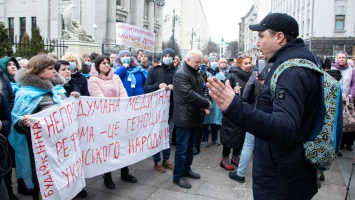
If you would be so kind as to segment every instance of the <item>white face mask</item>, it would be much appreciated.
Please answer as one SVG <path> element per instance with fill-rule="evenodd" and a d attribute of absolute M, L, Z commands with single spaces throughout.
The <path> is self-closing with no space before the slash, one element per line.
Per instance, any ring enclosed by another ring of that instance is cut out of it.
<path fill-rule="evenodd" d="M 173 58 L 171 57 L 163 57 L 163 62 L 165 65 L 169 65 L 173 62 Z"/>
<path fill-rule="evenodd" d="M 218 63 L 216 62 L 211 62 L 211 68 L 212 70 L 216 70 L 218 67 Z"/>

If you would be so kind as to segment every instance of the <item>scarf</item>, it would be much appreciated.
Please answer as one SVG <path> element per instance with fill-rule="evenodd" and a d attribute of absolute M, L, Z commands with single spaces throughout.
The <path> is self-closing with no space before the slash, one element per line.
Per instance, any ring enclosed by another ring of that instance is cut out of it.
<path fill-rule="evenodd" d="M 339 63 L 338 62 L 334 62 L 333 61 L 332 66 L 339 70 L 344 70 L 348 68 L 350 66 L 346 63 L 345 65 L 339 65 Z"/>
<path fill-rule="evenodd" d="M 16 94 L 16 93 L 19 89 L 20 88 L 20 84 L 19 84 L 15 82 L 10 82 L 14 93 Z"/>
<path fill-rule="evenodd" d="M 131 82 L 131 88 L 135 88 L 136 83 L 136 79 L 134 75 L 135 73 L 140 72 L 146 77 L 147 77 L 148 73 L 146 70 L 142 69 L 141 65 L 136 67 L 131 67 L 128 69 L 127 70 L 126 75 L 128 75 L 128 76 L 127 80 Z"/>
<path fill-rule="evenodd" d="M 23 178 L 25 183 L 27 187 L 31 188 L 34 186 L 32 180 L 32 174 L 29 153 L 26 140 L 26 136 L 17 132 L 14 128 L 14 123 L 16 123 L 23 115 L 32 113 L 42 99 L 44 94 L 51 92 L 53 95 L 53 102 L 58 103 L 62 100 L 59 94 L 66 93 L 62 85 L 58 85 L 54 87 L 49 91 L 40 88 L 31 86 L 21 86 L 16 95 L 16 99 L 12 113 L 12 126 L 9 137 L 8 136 L 9 141 L 15 150 L 16 152 L 15 156 L 16 166 L 16 174 L 17 178 Z"/>

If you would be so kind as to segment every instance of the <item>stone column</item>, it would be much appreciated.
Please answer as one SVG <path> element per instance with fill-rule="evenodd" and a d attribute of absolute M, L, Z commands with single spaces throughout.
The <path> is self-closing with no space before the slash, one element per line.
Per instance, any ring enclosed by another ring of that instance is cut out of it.
<path fill-rule="evenodd" d="M 148 4 L 148 29 L 153 32 L 154 32 L 154 1 L 156 0 L 147 0 Z"/>
<path fill-rule="evenodd" d="M 108 3 L 107 8 L 107 26 L 106 46 L 109 48 L 115 47 L 116 35 L 116 0 L 108 0 L 107 3 Z"/>
<path fill-rule="evenodd" d="M 161 1 L 157 1 L 158 9 L 158 14 L 157 19 L 159 19 L 159 27 L 158 34 L 156 41 L 156 52 L 161 52 L 162 50 L 162 46 L 163 32 L 162 28 L 163 20 L 163 6 L 165 5 L 165 1 L 163 0 L 159 0 Z"/>

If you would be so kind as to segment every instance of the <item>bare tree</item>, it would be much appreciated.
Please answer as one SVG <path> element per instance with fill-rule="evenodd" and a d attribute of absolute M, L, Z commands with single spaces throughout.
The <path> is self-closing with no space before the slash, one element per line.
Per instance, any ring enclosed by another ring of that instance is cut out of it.
<path fill-rule="evenodd" d="M 177 43 L 175 39 L 174 40 L 174 46 L 173 44 L 172 40 L 173 42 L 172 36 L 171 36 L 168 41 L 162 43 L 162 49 L 164 50 L 166 48 L 170 48 L 174 50 L 175 51 L 175 55 L 179 55 L 181 57 L 180 49 L 178 44 Z"/>
<path fill-rule="evenodd" d="M 234 54 L 235 56 L 238 52 L 238 43 L 235 39 L 234 41 L 232 41 L 229 43 L 227 48 L 229 49 L 230 53 L 230 58 L 234 57 Z"/>
<path fill-rule="evenodd" d="M 217 44 L 218 43 L 213 42 L 210 37 L 208 41 L 202 48 L 202 52 L 203 54 L 208 55 L 212 52 L 219 52 L 219 48 Z"/>

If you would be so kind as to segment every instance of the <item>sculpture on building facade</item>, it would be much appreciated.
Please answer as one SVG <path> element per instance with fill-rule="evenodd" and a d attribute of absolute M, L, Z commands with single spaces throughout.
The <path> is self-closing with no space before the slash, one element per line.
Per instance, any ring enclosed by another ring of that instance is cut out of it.
<path fill-rule="evenodd" d="M 77 6 L 75 4 L 71 4 L 65 8 L 63 12 L 63 18 L 64 26 L 64 30 L 62 30 L 62 37 L 60 38 L 67 40 L 78 40 L 85 41 L 94 42 L 93 36 L 88 33 L 80 24 L 77 20 L 73 19 L 73 8 Z"/>

